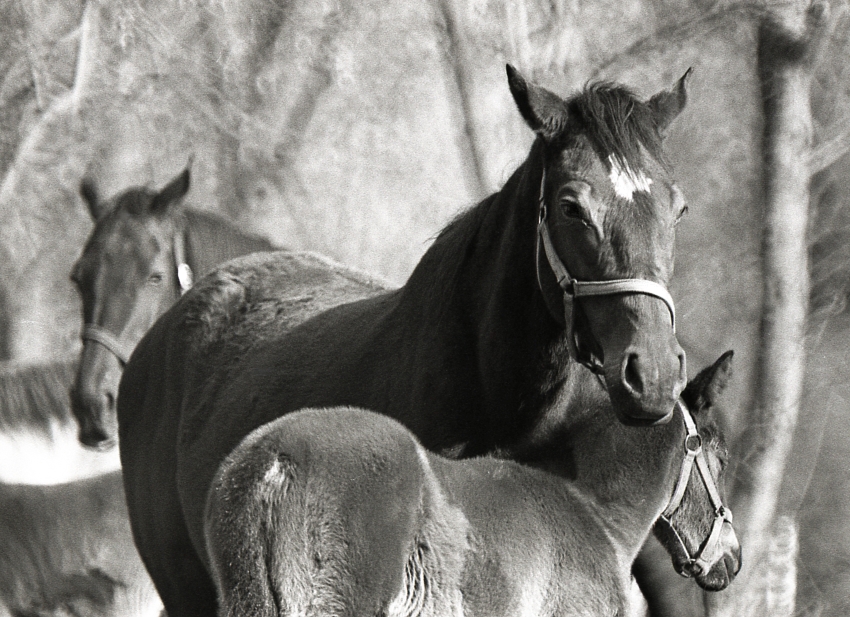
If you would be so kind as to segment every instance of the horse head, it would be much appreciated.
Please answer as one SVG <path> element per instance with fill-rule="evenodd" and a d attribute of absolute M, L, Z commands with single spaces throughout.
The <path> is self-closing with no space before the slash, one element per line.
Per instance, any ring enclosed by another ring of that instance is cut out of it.
<path fill-rule="evenodd" d="M 682 395 L 683 409 L 688 433 L 685 438 L 685 454 L 678 480 L 671 499 L 654 528 L 654 533 L 671 555 L 675 570 L 686 577 L 693 577 L 702 588 L 712 591 L 722 590 L 729 585 L 741 568 L 741 548 L 733 527 L 731 512 L 722 504 L 727 453 L 723 437 L 714 419 L 714 412 L 731 373 L 732 352 L 728 351 L 713 364 L 702 371 L 689 383 Z"/>
<path fill-rule="evenodd" d="M 521 115 L 536 134 L 543 153 L 541 181 L 534 188 L 539 205 L 537 263 L 539 288 L 552 318 L 568 329 L 567 342 L 573 358 L 589 368 L 603 379 L 615 411 L 624 423 L 643 424 L 668 421 L 686 381 L 685 354 L 675 336 L 675 308 L 666 287 L 673 273 L 675 226 L 687 208 L 662 153 L 663 133 L 685 105 L 687 72 L 671 90 L 661 91 L 644 103 L 624 88 L 606 83 L 590 85 L 581 93 L 567 100 L 527 81 L 509 64 L 507 68 L 510 90 Z"/>
<path fill-rule="evenodd" d="M 72 408 L 79 424 L 79 439 L 86 446 L 104 449 L 114 446 L 117 432 L 115 407 L 118 385 L 124 366 L 135 346 L 159 316 L 167 310 L 191 283 L 191 271 L 185 266 L 182 199 L 190 187 L 190 173 L 188 167 L 158 192 L 142 187 L 131 188 L 108 200 L 100 201 L 94 182 L 84 179 L 81 185 L 80 192 L 95 222 L 95 226 L 70 276 L 81 296 L 83 307 L 83 350 L 72 394 Z"/>

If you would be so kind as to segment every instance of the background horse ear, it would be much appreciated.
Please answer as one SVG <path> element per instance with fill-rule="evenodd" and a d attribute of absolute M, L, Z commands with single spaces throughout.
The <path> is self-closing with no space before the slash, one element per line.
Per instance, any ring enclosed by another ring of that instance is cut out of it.
<path fill-rule="evenodd" d="M 713 364 L 699 372 L 695 378 L 691 380 L 683 393 L 682 397 L 692 413 L 697 413 L 701 410 L 715 405 L 731 379 L 732 373 L 732 360 L 734 353 L 732 349 L 724 353 Z"/>
<path fill-rule="evenodd" d="M 98 192 L 95 184 L 92 179 L 85 177 L 81 182 L 79 191 L 94 221 L 97 221 L 107 213 L 109 209 L 106 204 L 102 203 L 98 200 Z"/>
<path fill-rule="evenodd" d="M 188 191 L 190 187 L 190 163 L 184 170 L 153 197 L 150 207 L 150 211 L 155 214 L 162 214 L 179 203 Z"/>
<path fill-rule="evenodd" d="M 506 69 L 510 91 L 521 114 L 531 129 L 545 139 L 550 140 L 562 133 L 567 124 L 568 114 L 565 102 L 557 95 L 543 88 L 527 82 L 517 70 L 511 65 L 507 64 Z"/>
<path fill-rule="evenodd" d="M 650 107 L 659 131 L 663 134 L 671 123 L 679 114 L 685 106 L 687 101 L 687 93 L 686 88 L 688 79 L 694 70 L 691 66 L 670 90 L 661 91 L 653 96 L 648 103 Z"/>

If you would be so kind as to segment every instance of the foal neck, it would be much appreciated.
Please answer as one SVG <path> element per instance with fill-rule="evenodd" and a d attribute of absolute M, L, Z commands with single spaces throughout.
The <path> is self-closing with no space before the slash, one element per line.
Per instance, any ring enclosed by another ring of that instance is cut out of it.
<path fill-rule="evenodd" d="M 683 447 L 686 431 L 681 414 L 677 413 L 668 424 L 652 427 L 628 427 L 617 421 L 609 410 L 598 411 L 570 431 L 565 446 L 565 455 L 570 456 L 575 466 L 574 486 L 592 500 L 600 522 L 616 546 L 624 564 L 630 566 L 658 518 L 669 501 L 678 477 L 683 456 Z"/>

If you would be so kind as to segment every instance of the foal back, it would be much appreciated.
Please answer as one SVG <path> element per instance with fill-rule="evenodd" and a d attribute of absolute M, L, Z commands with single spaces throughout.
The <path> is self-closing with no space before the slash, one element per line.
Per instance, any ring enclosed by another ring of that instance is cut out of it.
<path fill-rule="evenodd" d="M 222 463 L 209 494 L 205 519 L 205 535 L 210 569 L 219 591 L 220 617 L 299 615 L 435 615 L 461 615 L 460 579 L 467 545 L 467 520 L 462 512 L 448 504 L 423 450 L 407 430 L 394 421 L 363 410 L 348 409 L 331 413 L 313 409 L 288 415 L 255 431 Z"/>

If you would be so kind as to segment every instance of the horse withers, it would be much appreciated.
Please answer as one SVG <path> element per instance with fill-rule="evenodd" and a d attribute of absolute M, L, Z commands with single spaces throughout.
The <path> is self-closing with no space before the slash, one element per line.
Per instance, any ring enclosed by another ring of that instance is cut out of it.
<path fill-rule="evenodd" d="M 194 277 L 204 274 L 227 259 L 252 252 L 274 250 L 274 246 L 266 239 L 245 233 L 221 217 L 184 207 L 183 199 L 190 187 L 190 172 L 188 167 L 158 192 L 142 186 L 130 188 L 103 202 L 93 182 L 84 178 L 80 192 L 96 224 L 70 276 L 81 294 L 83 309 L 83 349 L 73 392 L 73 409 L 79 423 L 79 439 L 84 445 L 105 449 L 113 446 L 117 429 L 115 421 L 115 403 L 121 372 L 135 346 L 152 324 L 192 285 Z"/>
<path fill-rule="evenodd" d="M 607 411 L 627 423 L 646 426 L 669 421 L 685 381 L 685 358 L 675 336 L 675 307 L 665 288 L 672 273 L 675 226 L 686 207 L 663 156 L 662 135 L 685 104 L 685 79 L 643 102 L 622 86 L 595 83 L 568 100 L 527 82 L 510 67 L 507 82 L 519 110 L 537 137 L 526 160 L 499 191 L 457 217 L 439 234 L 402 288 L 391 290 L 365 281 L 363 276 L 308 255 L 262 254 L 231 261 L 203 279 L 154 325 L 138 346 L 122 377 L 117 405 L 121 455 L 131 519 L 139 549 L 171 617 L 207 615 L 215 610 L 215 591 L 206 566 L 203 533 L 203 503 L 217 467 L 243 437 L 262 424 L 301 408 L 349 406 L 371 409 L 398 419 L 429 449 L 464 459 L 497 450 L 513 451 L 543 426 L 557 425 L 586 390 L 611 399 Z"/>
<path fill-rule="evenodd" d="M 697 376 L 683 394 L 679 419 L 650 429 L 626 427 L 614 421 L 610 412 L 589 408 L 572 418 L 565 440 L 553 433 L 553 458 L 544 462 L 549 469 L 570 469 L 570 478 L 491 457 L 453 461 L 428 452 L 406 428 L 388 417 L 355 408 L 301 410 L 278 419 L 250 433 L 221 465 L 207 499 L 205 521 L 207 549 L 219 596 L 221 617 L 317 614 L 423 617 L 454 615 L 629 615 L 630 565 L 653 526 L 666 544 L 675 568 L 711 591 L 725 588 L 740 570 L 740 547 L 721 499 L 725 446 L 711 415 L 727 379 L 731 355 L 727 353 Z"/>

